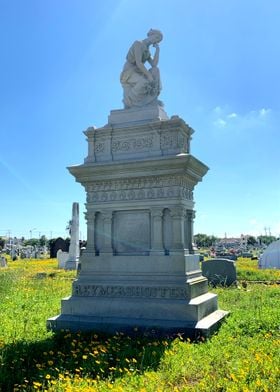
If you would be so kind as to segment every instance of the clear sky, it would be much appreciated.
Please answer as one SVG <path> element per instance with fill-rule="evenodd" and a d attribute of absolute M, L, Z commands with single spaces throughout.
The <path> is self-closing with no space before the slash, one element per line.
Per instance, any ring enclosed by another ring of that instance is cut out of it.
<path fill-rule="evenodd" d="M 169 116 L 177 114 L 195 129 L 190 152 L 211 168 L 194 192 L 196 215 L 194 232 L 220 236 L 238 236 L 242 234 L 265 235 L 265 229 L 276 237 L 280 235 L 280 57 L 280 0 L 148 0 L 0 0 L 0 212 L 0 236 L 9 233 L 14 236 L 35 237 L 45 234 L 48 238 L 67 235 L 66 226 L 71 216 L 72 202 L 80 202 L 81 239 L 86 239 L 86 229 L 83 215 L 85 199 L 85 192 L 68 171 L 67 166 L 83 163 L 88 148 L 83 131 L 92 124 L 100 127 L 106 124 L 110 109 L 122 109 L 122 91 L 119 78 L 128 48 L 135 39 L 144 39 L 150 27 L 160 29 L 165 36 L 161 44 L 160 66 L 163 89 L 160 97 Z"/>

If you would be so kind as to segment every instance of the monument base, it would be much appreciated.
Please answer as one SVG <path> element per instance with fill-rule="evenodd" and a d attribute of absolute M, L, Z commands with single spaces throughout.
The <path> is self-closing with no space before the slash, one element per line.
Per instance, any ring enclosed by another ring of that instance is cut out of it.
<path fill-rule="evenodd" d="M 54 331 L 65 329 L 73 331 L 96 331 L 106 333 L 123 332 L 132 335 L 136 333 L 149 336 L 171 336 L 180 333 L 188 337 L 208 336 L 218 328 L 222 319 L 226 316 L 227 312 L 218 310 L 217 295 L 212 293 L 208 293 L 208 280 L 202 276 L 199 268 L 198 255 L 149 256 L 94 256 L 89 252 L 85 252 L 81 259 L 81 270 L 78 277 L 73 283 L 72 296 L 62 300 L 62 310 L 61 315 L 48 319 L 47 328 Z"/>
<path fill-rule="evenodd" d="M 164 120 L 168 120 L 168 117 L 162 106 L 161 106 L 156 103 L 155 104 L 149 105 L 142 107 L 137 107 L 126 109 L 112 110 L 108 118 L 108 126 L 121 127 L 125 126 L 129 126 L 137 124 L 150 123 L 154 121 Z"/>
<path fill-rule="evenodd" d="M 198 322 L 194 322 L 167 320 L 145 319 L 135 319 L 103 317 L 68 315 L 63 314 L 47 319 L 47 326 L 48 330 L 56 331 L 63 330 L 69 330 L 73 332 L 78 331 L 86 332 L 93 331 L 108 334 L 123 333 L 129 336 L 160 337 L 175 337 L 181 335 L 188 338 L 195 339 L 202 337 L 208 338 L 219 328 L 222 321 L 228 315 L 228 311 L 217 310 L 205 317 Z"/>

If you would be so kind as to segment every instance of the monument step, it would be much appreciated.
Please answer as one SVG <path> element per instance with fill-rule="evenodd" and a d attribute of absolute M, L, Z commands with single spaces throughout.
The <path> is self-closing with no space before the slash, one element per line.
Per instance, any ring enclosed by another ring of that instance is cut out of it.
<path fill-rule="evenodd" d="M 217 295 L 212 293 L 206 293 L 192 299 L 189 301 L 189 305 L 194 307 L 196 314 L 196 320 L 200 320 L 205 317 L 216 311 L 218 308 L 217 299 Z"/>
<path fill-rule="evenodd" d="M 196 297 L 200 296 L 207 293 L 208 291 L 208 280 L 204 277 L 200 275 L 200 276 L 195 278 L 189 279 L 187 281 L 187 287 L 189 295 L 189 298 L 192 299 Z"/>
<path fill-rule="evenodd" d="M 189 303 L 191 305 L 196 305 L 198 306 L 206 301 L 210 301 L 215 298 L 217 298 L 217 295 L 213 293 L 208 293 L 210 292 L 206 293 L 196 297 L 196 298 L 191 299 Z"/>
<path fill-rule="evenodd" d="M 218 329 L 223 319 L 229 315 L 229 311 L 220 310 L 216 310 L 207 316 L 203 318 L 197 322 L 195 328 L 198 332 L 198 334 L 205 337 L 209 337 L 214 331 Z"/>
<path fill-rule="evenodd" d="M 194 339 L 201 337 L 201 336 L 208 337 L 219 328 L 222 321 L 229 313 L 221 310 L 216 311 L 197 322 L 183 320 L 162 320 L 154 318 L 153 319 L 125 318 L 105 317 L 77 315 L 69 315 L 61 314 L 47 320 L 47 330 L 57 331 L 63 329 L 68 329 L 72 331 L 92 331 L 113 334 L 118 332 L 122 332 L 130 336 L 164 337 L 175 337 L 179 334 Z"/>
<path fill-rule="evenodd" d="M 206 293 L 190 300 L 181 298 L 156 298 L 148 297 L 144 298 L 130 297 L 114 297 L 73 296 L 62 299 L 62 314 L 67 315 L 83 316 L 85 313 L 89 316 L 98 317 L 106 316 L 105 317 L 125 318 L 129 319 L 133 318 L 146 319 L 176 320 L 196 322 L 213 312 L 217 310 L 217 294 Z M 147 293 L 143 292 L 144 296 Z"/>

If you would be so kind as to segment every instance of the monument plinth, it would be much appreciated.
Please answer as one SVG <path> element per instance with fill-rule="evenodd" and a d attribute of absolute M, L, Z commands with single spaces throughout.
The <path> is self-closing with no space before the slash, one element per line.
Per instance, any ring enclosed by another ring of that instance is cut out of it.
<path fill-rule="evenodd" d="M 200 272 L 199 257 L 192 249 L 194 210 L 193 189 L 208 171 L 207 166 L 190 154 L 190 141 L 194 131 L 178 116 L 168 117 L 160 103 L 150 95 L 148 104 L 138 106 L 138 100 L 129 106 L 135 94 L 127 84 L 124 88 L 125 109 L 112 111 L 105 126 L 101 128 L 90 127 L 85 132 L 88 143 L 88 154 L 83 164 L 67 168 L 86 191 L 87 246 L 80 259 L 81 268 L 77 279 L 73 282 L 72 295 L 62 300 L 61 314 L 48 320 L 48 329 L 92 330 L 113 333 L 117 331 L 128 333 L 142 333 L 164 335 L 183 333 L 188 336 L 207 335 L 214 331 L 227 313 L 217 309 L 217 295 L 208 293 L 208 281 Z"/>

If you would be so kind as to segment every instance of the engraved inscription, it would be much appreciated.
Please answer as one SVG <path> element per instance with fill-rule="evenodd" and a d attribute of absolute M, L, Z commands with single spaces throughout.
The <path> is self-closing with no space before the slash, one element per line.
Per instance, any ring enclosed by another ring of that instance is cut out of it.
<path fill-rule="evenodd" d="M 115 286 L 97 285 L 88 285 L 76 284 L 73 289 L 73 294 L 76 296 L 106 297 L 116 297 L 121 298 L 125 297 L 140 298 L 151 298 L 174 299 L 188 299 L 188 291 L 186 288 L 178 287 L 166 287 L 158 286 L 154 287 L 146 286 L 121 286 L 113 285 Z"/>
<path fill-rule="evenodd" d="M 117 140 L 113 141 L 112 146 L 112 152 L 114 153 L 118 152 L 137 151 L 150 148 L 153 146 L 153 136 L 149 136 L 149 137 L 140 138 L 128 140 L 127 141 Z"/>

